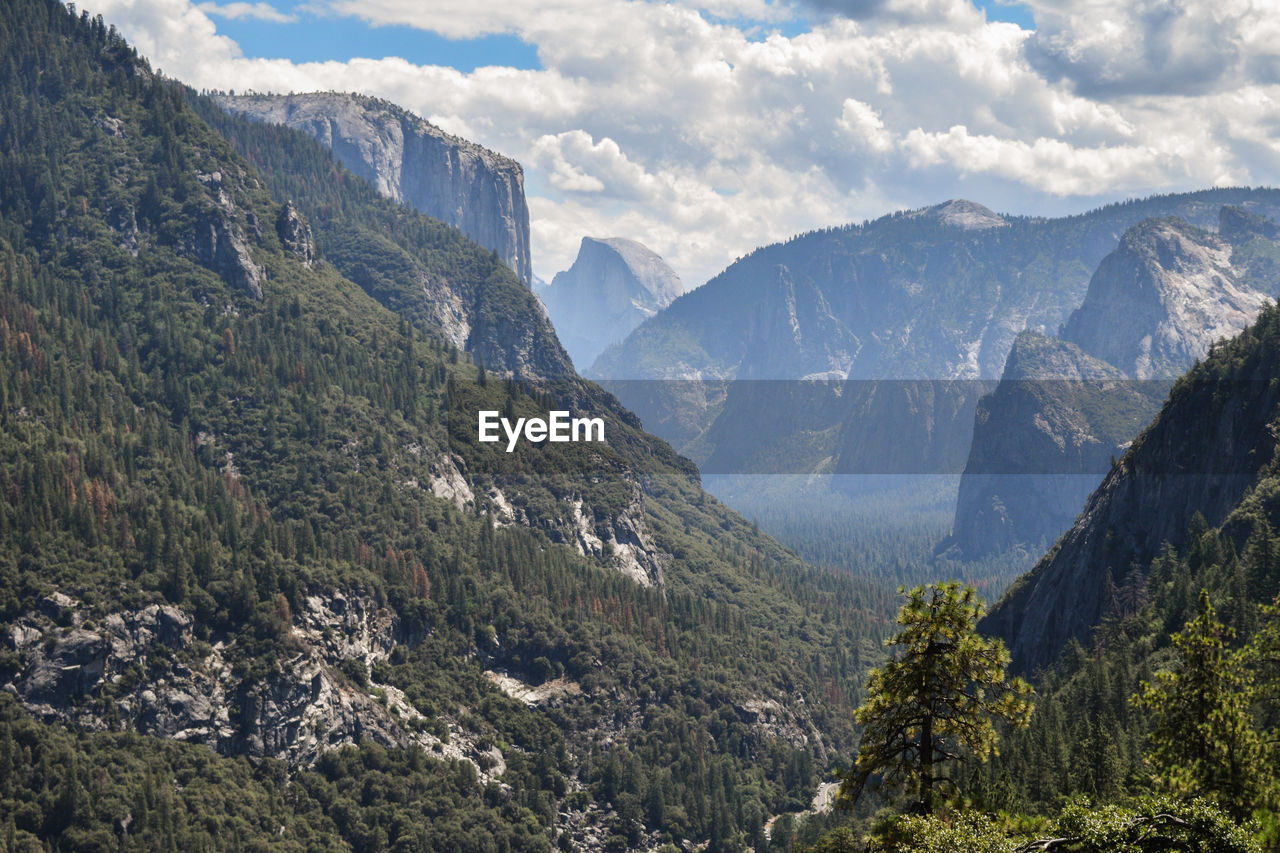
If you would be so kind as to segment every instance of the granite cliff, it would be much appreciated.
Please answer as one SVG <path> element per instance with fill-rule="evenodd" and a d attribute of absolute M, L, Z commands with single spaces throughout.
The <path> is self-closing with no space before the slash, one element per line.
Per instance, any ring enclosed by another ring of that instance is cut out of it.
<path fill-rule="evenodd" d="M 1157 412 L 1173 377 L 1206 355 L 1214 341 L 1238 334 L 1280 288 L 1272 260 L 1280 251 L 1273 237 L 1274 222 L 1229 205 L 1220 211 L 1218 233 L 1212 233 L 1175 218 L 1150 219 L 1130 228 L 1092 276 L 1083 304 L 1068 319 L 1058 340 L 1026 332 L 1014 343 L 998 390 L 979 404 L 975 420 L 973 443 L 959 490 L 952 542 L 970 559 L 1021 546 L 1034 549 L 1051 543 L 1071 522 L 1109 465 Z"/>
<path fill-rule="evenodd" d="M 584 237 L 573 266 L 555 275 L 550 285 L 535 286 L 535 291 L 545 305 L 560 339 L 579 370 L 589 366 L 608 345 L 621 341 L 631 330 L 669 304 L 685 291 L 680 279 L 661 257 L 640 243 L 622 238 L 603 239 Z"/>
<path fill-rule="evenodd" d="M 1091 495 L 1076 522 L 1032 571 L 1015 583 L 982 623 L 983 631 L 1003 638 L 1011 649 L 1015 670 L 1028 673 L 1053 661 L 1070 639 L 1088 645 L 1091 632 L 1112 609 L 1110 591 L 1134 570 L 1144 574 L 1166 543 L 1177 550 L 1187 547 L 1196 516 L 1242 540 L 1251 530 L 1244 517 L 1270 516 L 1275 510 L 1276 420 L 1280 396 L 1274 377 L 1280 373 L 1280 310 L 1265 308 L 1257 323 L 1232 340 L 1216 345 L 1204 361 L 1176 382 L 1154 423 L 1138 437 Z"/>
<path fill-rule="evenodd" d="M 492 250 L 527 284 L 532 280 L 529 219 L 520 164 L 469 141 L 453 136 L 390 102 L 361 95 L 328 92 L 286 95 L 219 96 L 217 100 L 224 108 L 260 121 L 283 124 L 306 132 L 326 144 L 349 170 L 371 182 L 382 195 L 453 225 L 477 243 Z"/>

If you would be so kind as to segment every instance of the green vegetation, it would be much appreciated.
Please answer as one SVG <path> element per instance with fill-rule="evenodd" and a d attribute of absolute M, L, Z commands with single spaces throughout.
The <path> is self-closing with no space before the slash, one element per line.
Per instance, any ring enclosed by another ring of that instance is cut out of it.
<path fill-rule="evenodd" d="M 975 632 L 983 607 L 974 590 L 953 581 L 910 590 L 897 620 L 902 629 L 889 642 L 895 649 L 887 663 L 871 671 L 866 689 L 868 697 L 855 714 L 864 730 L 855 768 L 843 785 L 841 795 L 856 801 L 873 779 L 892 788 L 914 780 L 919 788 L 911 810 L 930 815 L 935 809 L 935 788 L 945 782 L 955 784 L 944 769 L 963 760 L 985 761 L 996 747 L 995 720 L 1024 727 L 1032 711 L 1030 687 L 1021 679 L 1006 680 L 1008 653 L 1000 641 L 983 638 Z"/>
<path fill-rule="evenodd" d="M 716 850 L 767 848 L 762 825 L 774 814 L 806 808 L 824 771 L 854 748 L 854 715 L 866 666 L 878 659 L 890 597 L 847 574 L 808 567 L 700 490 L 695 471 L 598 388 L 575 378 L 547 381 L 562 354 L 510 272 L 453 230 L 375 198 L 305 135 L 218 117 L 222 137 L 200 116 L 221 116 L 199 96 L 156 76 L 109 27 L 48 0 L 0 0 L 0 625 L 45 625 L 41 647 L 68 637 L 74 627 L 38 615 L 45 597 L 64 592 L 79 602 L 82 633 L 151 604 L 174 605 L 195 620 L 189 646 L 156 645 L 121 677 L 66 689 L 37 720 L 6 698 L 0 748 L 9 759 L 0 794 L 0 832 L 11 826 L 12 848 L 68 849 L 431 849 L 534 850 L 581 845 L 583 832 L 612 847 L 692 841 Z M 228 698 L 269 696 L 314 642 L 296 630 L 310 598 L 338 593 L 367 599 L 396 625 L 386 658 L 325 662 L 328 678 L 355 697 L 405 696 L 404 731 L 466 737 L 478 754 L 461 759 L 369 738 L 325 755 L 310 769 L 239 757 L 251 733 L 235 707 L 219 751 L 128 732 L 161 730 L 147 714 L 130 715 L 145 687 L 211 676 L 210 649 L 226 657 Z M 475 409 L 543 415 L 551 405 L 606 417 L 608 444 L 533 447 L 509 455 L 475 441 Z M 663 570 L 664 585 L 646 589 L 615 569 L 608 548 L 586 556 L 573 547 L 578 504 L 588 532 L 603 539 L 641 528 Z M 470 296 L 478 323 L 467 342 L 488 372 L 442 337 L 412 293 L 440 293 L 446 285 Z M 314 221 L 327 261 L 308 268 L 285 250 L 271 226 L 289 196 Z M 261 299 L 193 238 L 209 224 L 240 234 L 261 276 Z M 506 696 L 484 675 L 489 668 L 576 688 L 535 708 Z M 31 654 L 7 649 L 0 656 L 0 682 L 20 695 L 30 676 Z M 451 469 L 466 477 L 473 500 L 438 499 L 429 486 Z M 491 784 L 480 779 L 490 747 L 499 749 L 507 769 Z"/>

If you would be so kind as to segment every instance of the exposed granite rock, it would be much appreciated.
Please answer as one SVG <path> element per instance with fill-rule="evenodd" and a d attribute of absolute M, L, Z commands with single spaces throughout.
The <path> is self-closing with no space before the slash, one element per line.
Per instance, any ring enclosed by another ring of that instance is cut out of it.
<path fill-rule="evenodd" d="M 197 179 L 207 190 L 214 203 L 210 205 L 202 205 L 196 212 L 196 223 L 181 248 L 186 255 L 219 275 L 231 286 L 246 292 L 256 299 L 261 299 L 263 271 L 253 260 L 249 248 L 249 237 L 261 239 L 260 228 L 251 212 L 241 213 L 234 199 L 233 191 L 220 171 L 197 174 Z M 246 235 L 245 224 L 250 231 Z"/>
<path fill-rule="evenodd" d="M 683 283 L 661 257 L 638 242 L 622 238 L 603 239 L 584 237 L 571 269 L 557 274 L 550 285 L 535 286 L 535 291 L 544 303 L 560 338 L 576 366 L 581 369 L 590 365 L 604 348 L 625 338 L 630 331 L 684 293 Z"/>
<path fill-rule="evenodd" d="M 1005 219 L 981 204 L 962 199 L 954 199 L 944 203 L 924 209 L 912 215 L 936 220 L 942 224 L 965 230 L 984 230 L 1008 225 Z"/>
<path fill-rule="evenodd" d="M 261 121 L 285 125 L 304 131 L 327 145 L 348 169 L 371 182 L 381 194 L 455 226 L 474 241 L 496 252 L 527 284 L 532 278 L 529 244 L 529 215 L 524 193 L 522 168 L 517 162 L 445 132 L 417 116 L 389 102 L 360 95 L 329 92 L 278 96 L 218 96 L 224 109 Z"/>
<path fill-rule="evenodd" d="M 975 559 L 1022 545 L 1042 550 L 1068 527 L 1111 463 L 1157 412 L 1167 392 L 1169 382 L 1132 382 L 1118 369 L 1086 354 L 1073 344 L 1026 331 L 1015 340 L 1003 378 L 993 393 L 980 400 L 974 419 L 973 440 L 958 493 L 952 541 L 965 558 Z"/>
<path fill-rule="evenodd" d="M 1119 368 L 1135 380 L 1176 376 L 1207 353 L 1211 342 L 1235 335 L 1256 317 L 1267 295 L 1241 282 L 1232 265 L 1232 246 L 1228 241 L 1174 218 L 1145 221 L 1125 233 L 1117 250 L 1104 258 L 1091 280 L 1083 305 L 1068 319 L 1061 336 L 1086 352 Z"/>
<path fill-rule="evenodd" d="M 299 259 L 308 269 L 313 265 L 316 254 L 313 236 L 310 226 L 291 200 L 283 205 L 277 218 L 276 227 L 277 233 L 285 250 Z"/>
<path fill-rule="evenodd" d="M 264 678 L 250 680 L 239 677 L 229 663 L 235 648 L 226 638 L 200 643 L 192 616 L 178 607 L 159 605 L 108 614 L 97 626 L 85 620 L 75 601 L 46 599 L 39 610 L 19 617 L 10 624 L 8 642 L 24 661 L 20 670 L 3 688 L 17 695 L 27 709 L 39 718 L 94 730 L 128 726 L 141 733 L 209 746 L 222 754 L 281 758 L 293 764 L 309 764 L 326 750 L 367 739 L 390 747 L 417 743 L 435 754 L 475 763 L 482 780 L 496 779 L 506 769 L 500 752 L 477 764 L 478 751 L 470 735 L 450 719 L 448 743 L 410 723 L 422 717 L 400 690 L 389 684 L 356 685 L 341 672 L 340 663 L 356 660 L 368 667 L 387 658 L 397 642 L 420 642 L 421 637 L 405 636 L 394 614 L 367 597 L 330 593 L 308 595 L 291 625 L 292 654 Z"/>

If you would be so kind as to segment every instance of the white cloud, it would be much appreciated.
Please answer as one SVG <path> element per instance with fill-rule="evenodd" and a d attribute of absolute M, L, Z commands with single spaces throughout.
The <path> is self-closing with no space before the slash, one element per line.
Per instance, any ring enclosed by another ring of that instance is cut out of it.
<path fill-rule="evenodd" d="M 1048 75 L 1070 81 L 1079 92 L 1103 98 L 1137 94 L 1186 95 L 1229 89 L 1262 72 L 1276 82 L 1277 62 L 1280 58 L 1280 8 L 1274 0 L 1135 0 L 1121 4 L 1107 0 L 1030 0 L 1040 29 L 1028 45 L 1028 57 Z"/>
<path fill-rule="evenodd" d="M 298 19 L 296 14 L 282 12 L 265 2 L 250 3 L 246 2 L 233 2 L 222 4 L 211 2 L 203 2 L 198 4 L 197 8 L 208 14 L 229 19 L 252 19 L 278 23 L 290 23 Z"/>
<path fill-rule="evenodd" d="M 1263 13 L 1261 0 L 1140 0 L 1128 7 L 1097 0 L 1030 0 L 1042 29 L 1034 34 L 1009 23 L 991 23 L 965 0 L 807 0 L 804 10 L 817 21 L 808 32 L 787 36 L 771 30 L 790 7 L 779 0 L 438 0 L 319 0 L 326 10 L 379 25 L 406 25 L 455 37 L 508 32 L 536 47 L 542 68 L 483 67 L 469 73 L 392 58 L 310 63 L 246 58 L 190 0 L 99 0 L 99 10 L 160 67 L 196 86 L 280 91 L 357 90 L 394 100 L 449 130 L 515 157 L 526 166 L 533 222 L 535 270 L 545 279 L 569 265 L 583 235 L 632 237 L 663 255 L 692 286 L 756 246 L 807 230 L 963 195 L 1010 212 L 1059 214 L 1121 197 L 1225 183 L 1280 183 L 1280 15 Z M 1180 81 L 1185 67 L 1204 79 L 1163 84 L 1163 74 Z"/>

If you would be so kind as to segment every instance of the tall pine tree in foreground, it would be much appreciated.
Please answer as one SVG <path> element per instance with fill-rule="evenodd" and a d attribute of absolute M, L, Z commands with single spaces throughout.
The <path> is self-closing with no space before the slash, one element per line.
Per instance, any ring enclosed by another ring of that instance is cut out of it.
<path fill-rule="evenodd" d="M 970 758 L 983 761 L 996 749 L 995 719 L 1024 727 L 1032 713 L 1031 688 L 1023 679 L 1005 677 L 1010 655 L 1001 641 L 980 637 L 975 628 L 984 608 L 974 589 L 952 581 L 913 588 L 897 619 L 903 630 L 888 641 L 894 651 L 888 663 L 870 673 L 866 699 L 855 715 L 864 730 L 856 765 L 842 785 L 841 797 L 853 802 L 872 784 L 896 787 L 914 781 L 918 792 L 911 810 L 927 814 L 934 811 L 938 784 L 953 781 L 942 774 L 945 763 Z"/>

